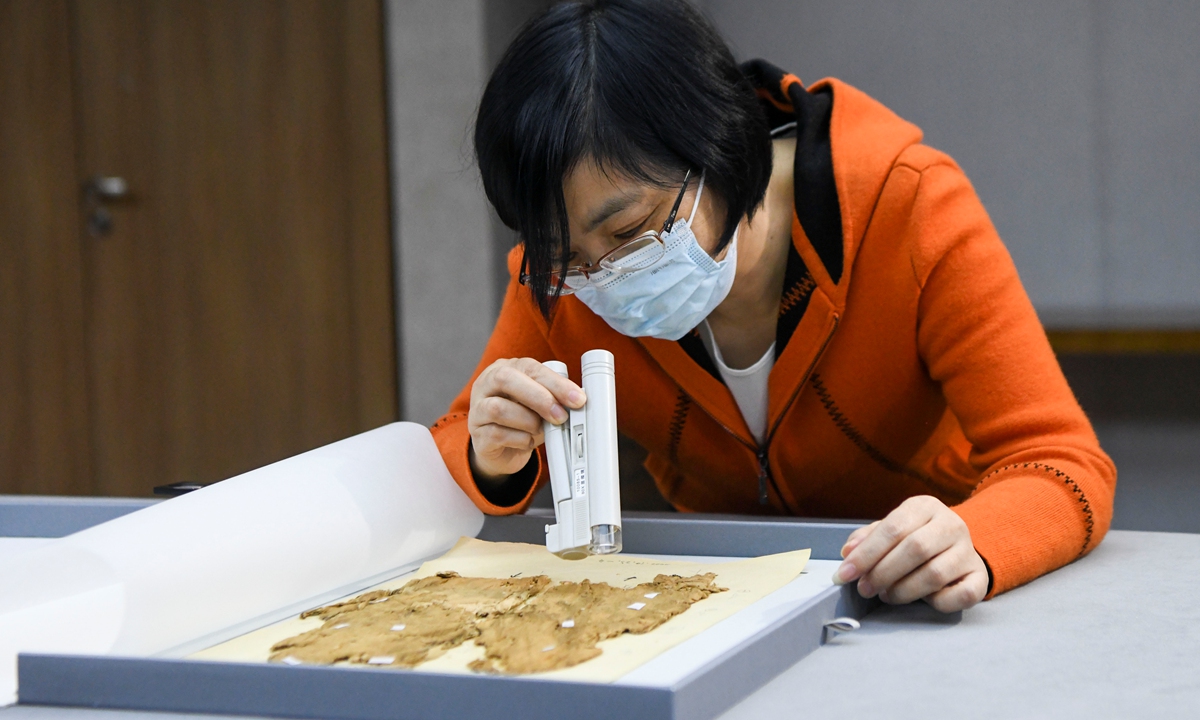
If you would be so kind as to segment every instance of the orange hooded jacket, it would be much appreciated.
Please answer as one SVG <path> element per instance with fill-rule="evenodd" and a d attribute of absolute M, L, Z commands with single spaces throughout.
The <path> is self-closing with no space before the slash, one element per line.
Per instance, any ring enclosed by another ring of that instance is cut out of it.
<path fill-rule="evenodd" d="M 573 296 L 560 299 L 551 325 L 544 320 L 526 289 L 517 282 L 522 248 L 509 254 L 510 282 L 496 326 L 473 378 L 431 430 L 455 479 L 481 509 L 492 514 L 521 513 L 547 479 L 542 448 L 534 454 L 510 506 L 493 504 L 481 494 L 468 467 L 470 386 L 481 371 L 499 358 L 524 357 L 565 362 L 578 383 L 580 354 L 601 347 L 615 353 L 619 429 L 650 452 L 646 464 L 663 496 L 681 511 L 880 519 L 909 496 L 931 494 L 953 507 L 969 527 L 973 543 L 992 573 L 991 597 L 1083 556 L 1100 542 L 1111 522 L 1116 473 L 1066 382 L 1006 249 L 962 170 L 948 156 L 921 144 L 921 131 L 860 91 L 832 78 L 805 89 L 796 78 L 758 60 L 743 69 L 755 81 L 772 125 L 797 122 L 796 217 L 780 312 L 777 358 L 769 379 L 768 440 L 759 448 L 695 332 L 679 342 L 621 336 Z"/>

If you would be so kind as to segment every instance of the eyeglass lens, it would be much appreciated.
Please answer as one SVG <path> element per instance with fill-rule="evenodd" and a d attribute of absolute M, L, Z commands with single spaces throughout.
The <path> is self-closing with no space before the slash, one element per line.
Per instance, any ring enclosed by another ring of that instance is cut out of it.
<path fill-rule="evenodd" d="M 601 267 L 616 272 L 631 272 L 651 266 L 660 259 L 666 251 L 663 242 L 659 240 L 656 233 L 647 233 L 619 247 L 601 261 Z"/>
<path fill-rule="evenodd" d="M 611 252 L 600 261 L 599 266 L 604 270 L 617 273 L 627 273 L 643 269 L 656 263 L 666 252 L 665 244 L 658 233 L 651 231 L 620 246 Z M 590 282 L 587 272 L 577 268 L 567 268 L 565 272 L 561 268 L 551 272 L 552 281 L 548 291 L 552 294 L 558 291 L 561 277 L 562 294 L 570 294 L 586 286 Z M 690 169 L 685 176 L 682 186 L 664 226 L 664 231 L 669 231 L 672 225 L 687 188 L 691 175 Z"/>

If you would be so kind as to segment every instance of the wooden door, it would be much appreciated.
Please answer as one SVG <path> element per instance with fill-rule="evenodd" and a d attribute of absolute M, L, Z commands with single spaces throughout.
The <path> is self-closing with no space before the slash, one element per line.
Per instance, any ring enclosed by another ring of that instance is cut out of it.
<path fill-rule="evenodd" d="M 77 196 L 74 149 L 68 14 L 65 0 L 0 0 L 0 492 L 88 494 L 91 490 L 90 450 L 87 417 L 87 366 L 84 344 L 81 253 L 75 210 Z"/>
<path fill-rule="evenodd" d="M 68 4 L 77 188 L 96 175 L 124 178 L 129 197 L 106 203 L 79 197 L 71 210 L 81 261 L 91 490 L 104 495 L 146 495 L 154 485 L 182 481 L 212 482 L 394 420 L 397 410 L 387 189 L 381 16 L 378 2 L 83 0 Z M 111 230 L 98 234 L 91 215 L 99 209 L 111 214 Z"/>

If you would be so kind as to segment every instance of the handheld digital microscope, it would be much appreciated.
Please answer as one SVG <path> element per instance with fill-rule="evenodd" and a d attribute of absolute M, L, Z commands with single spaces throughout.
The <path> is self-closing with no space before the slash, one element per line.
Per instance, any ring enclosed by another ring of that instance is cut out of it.
<path fill-rule="evenodd" d="M 566 560 L 580 559 L 593 554 L 610 554 L 620 552 L 622 547 L 614 362 L 613 353 L 600 349 L 585 352 L 581 359 L 581 385 L 588 399 L 583 408 L 569 411 L 569 419 L 559 426 L 545 420 L 544 431 L 556 522 L 545 527 L 547 549 Z M 563 377 L 568 377 L 566 364 L 549 360 L 543 364 Z"/>

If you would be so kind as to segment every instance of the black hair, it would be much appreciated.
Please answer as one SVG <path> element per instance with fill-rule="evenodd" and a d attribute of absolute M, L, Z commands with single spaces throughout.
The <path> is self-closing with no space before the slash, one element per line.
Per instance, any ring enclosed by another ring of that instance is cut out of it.
<path fill-rule="evenodd" d="M 762 202 L 771 175 L 772 147 L 766 119 L 753 88 L 717 31 L 701 13 L 684 0 L 588 0 L 556 4 L 526 25 L 508 48 L 492 75 L 481 99 L 474 132 L 475 152 L 485 192 L 503 222 L 520 234 L 531 290 L 543 314 L 548 316 L 558 291 L 544 275 L 569 257 L 569 229 L 562 184 L 565 176 L 581 161 L 590 158 L 602 169 L 663 187 L 682 182 L 686 170 L 705 171 L 705 186 L 722 200 L 728 210 L 717 250 L 724 248 L 743 216 L 752 215 Z"/>

